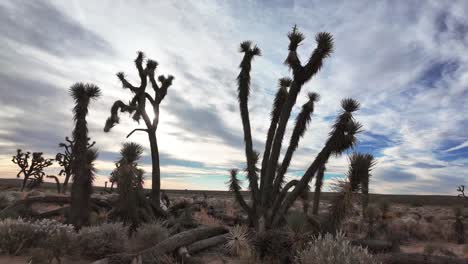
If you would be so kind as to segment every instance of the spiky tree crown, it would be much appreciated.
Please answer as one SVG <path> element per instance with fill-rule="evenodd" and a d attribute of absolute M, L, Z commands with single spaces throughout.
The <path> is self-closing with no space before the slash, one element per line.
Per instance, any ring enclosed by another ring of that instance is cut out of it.
<path fill-rule="evenodd" d="M 75 101 L 77 103 L 81 100 L 89 99 L 93 99 L 99 97 L 101 94 L 100 88 L 97 86 L 93 84 L 87 83 L 76 83 L 70 87 L 70 93 L 72 97 Z"/>
<path fill-rule="evenodd" d="M 355 191 L 359 188 L 360 184 L 364 182 L 368 182 L 370 175 L 371 170 L 372 170 L 376 163 L 374 159 L 373 155 L 365 153 L 354 153 L 349 156 L 349 160 L 350 164 L 348 172 L 348 177 L 353 191 Z"/>
<path fill-rule="evenodd" d="M 122 161 L 128 162 L 129 163 L 133 163 L 140 159 L 144 149 L 140 144 L 132 142 L 126 142 L 128 143 L 124 143 L 120 151 L 120 153 L 122 157 Z"/>

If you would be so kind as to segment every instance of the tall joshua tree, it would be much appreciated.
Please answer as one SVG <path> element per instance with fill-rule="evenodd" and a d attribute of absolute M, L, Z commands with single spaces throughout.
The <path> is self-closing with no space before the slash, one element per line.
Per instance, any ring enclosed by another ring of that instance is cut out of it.
<path fill-rule="evenodd" d="M 245 54 L 240 65 L 241 71 L 238 77 L 238 97 L 242 122 L 244 130 L 245 150 L 247 162 L 247 175 L 252 202 L 249 206 L 240 194 L 240 183 L 237 177 L 237 170 L 231 170 L 230 190 L 234 192 L 236 198 L 248 215 L 251 223 L 259 231 L 276 227 L 284 222 L 284 216 L 294 202 L 308 190 L 309 184 L 319 169 L 324 166 L 331 155 L 338 155 L 355 144 L 355 135 L 360 131 L 361 125 L 354 120 L 352 113 L 359 108 L 359 103 L 352 99 L 346 99 L 342 101 L 343 112 L 338 115 L 327 140 L 325 145 L 300 179 L 290 181 L 284 185 L 284 177 L 300 139 L 304 134 L 314 109 L 314 104 L 319 96 L 313 92 L 308 95 L 308 101 L 303 107 L 297 118 L 286 154 L 280 166 L 278 162 L 286 127 L 292 111 L 303 85 L 309 80 L 321 69 L 324 59 L 330 55 L 333 49 L 333 40 L 330 33 L 319 33 L 316 37 L 317 47 L 303 66 L 297 54 L 297 48 L 304 39 L 304 35 L 295 28 L 287 35 L 290 41 L 289 48 L 289 53 L 285 61 L 292 71 L 292 78 L 283 78 L 279 81 L 280 86 L 275 98 L 271 115 L 271 121 L 267 136 L 259 179 L 256 164 L 259 155 L 253 150 L 248 112 L 248 100 L 250 88 L 250 77 L 251 63 L 253 58 L 260 55 L 260 49 L 249 41 L 241 43 L 240 51 Z"/>
<path fill-rule="evenodd" d="M 133 120 L 139 122 L 142 118 L 147 128 L 139 128 L 135 129 L 127 135 L 127 138 L 132 135 L 135 131 L 142 131 L 147 133 L 150 143 L 152 162 L 152 187 L 151 196 L 154 207 L 160 208 L 160 174 L 159 153 L 156 132 L 159 121 L 159 107 L 173 81 L 174 77 L 170 75 L 166 78 L 163 74 L 158 77 L 159 85 L 155 78 L 155 71 L 158 65 L 156 61 L 147 59 L 145 68 L 143 66 L 144 60 L 144 56 L 143 52 L 139 52 L 135 60 L 135 64 L 140 78 L 140 86 L 135 86 L 127 81 L 123 72 L 116 73 L 124 89 L 128 89 L 133 93 L 133 97 L 130 102 L 126 104 L 119 100 L 114 103 L 111 109 L 111 115 L 107 120 L 104 129 L 105 132 L 109 132 L 112 127 L 119 123 L 118 111 L 133 114 Z M 151 120 L 146 110 L 146 104 L 148 101 L 153 110 L 154 118 Z M 154 97 L 147 90 L 148 78 L 154 91 Z"/>
<path fill-rule="evenodd" d="M 75 127 L 72 133 L 74 142 L 72 151 L 73 155 L 71 167 L 71 171 L 73 179 L 71 194 L 71 208 L 69 218 L 69 222 L 78 229 L 87 224 L 89 220 L 90 206 L 90 198 L 92 191 L 92 183 L 94 179 L 94 173 L 95 171 L 93 162 L 97 157 L 97 151 L 92 149 L 88 149 L 88 131 L 86 117 L 88 113 L 88 107 L 91 100 L 99 97 L 101 93 L 99 88 L 92 84 L 75 83 L 70 89 L 70 93 L 75 102 L 75 106 L 73 110 Z"/>

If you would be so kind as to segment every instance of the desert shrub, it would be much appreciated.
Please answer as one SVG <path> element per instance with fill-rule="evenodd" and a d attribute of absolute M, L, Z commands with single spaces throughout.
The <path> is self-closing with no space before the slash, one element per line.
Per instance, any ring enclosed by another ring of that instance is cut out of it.
<path fill-rule="evenodd" d="M 12 254 L 16 255 L 22 250 L 26 248 L 30 248 L 33 244 L 35 240 L 35 230 L 34 226 L 30 223 L 20 218 L 16 219 L 8 219 L 0 220 L 0 251 L 4 252 L 8 254 Z"/>
<path fill-rule="evenodd" d="M 338 232 L 334 238 L 331 234 L 321 235 L 310 244 L 308 248 L 298 253 L 297 262 L 301 264 L 313 264 L 317 263 L 324 264 L 366 264 L 381 263 L 366 251 L 367 250 L 360 247 L 352 246 L 349 241 L 346 240 L 343 233 Z"/>
<path fill-rule="evenodd" d="M 128 229 L 120 223 L 107 223 L 99 226 L 83 227 L 77 236 L 76 247 L 79 254 L 86 257 L 94 259 L 103 258 L 108 255 L 118 253 L 124 251 L 127 240 Z"/>
<path fill-rule="evenodd" d="M 21 250 L 33 247 L 39 247 L 45 249 L 52 257 L 59 258 L 68 252 L 74 236 L 74 231 L 72 226 L 63 224 L 55 220 L 45 219 L 37 221 L 28 221 L 21 218 L 16 219 L 7 219 L 0 221 L 0 250 L 10 254 L 18 254 Z"/>
<path fill-rule="evenodd" d="M 0 210 L 1 210 L 7 207 L 10 203 L 7 197 L 4 195 L 0 193 Z"/>
<path fill-rule="evenodd" d="M 146 223 L 141 225 L 136 231 L 133 235 L 129 242 L 130 244 L 130 248 L 133 252 L 137 252 L 146 249 L 155 245 L 169 237 L 169 231 L 162 223 L 158 222 L 152 223 Z"/>

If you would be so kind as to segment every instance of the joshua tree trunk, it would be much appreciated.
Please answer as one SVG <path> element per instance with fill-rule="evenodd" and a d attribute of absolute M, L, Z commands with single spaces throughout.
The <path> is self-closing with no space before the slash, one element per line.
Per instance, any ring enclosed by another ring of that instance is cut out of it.
<path fill-rule="evenodd" d="M 58 177 L 57 177 L 53 175 L 49 175 L 45 177 L 54 179 L 55 183 L 56 183 L 57 193 L 60 193 L 61 192 L 60 183 Z"/>
<path fill-rule="evenodd" d="M 313 209 L 313 214 L 315 215 L 319 214 L 318 213 L 320 202 L 321 189 L 323 185 L 323 179 L 325 170 L 325 166 L 324 166 L 318 171 L 317 175 L 317 179 L 316 179 L 314 196 Z"/>
<path fill-rule="evenodd" d="M 152 188 L 151 193 L 152 201 L 155 202 L 156 200 L 156 204 L 159 208 L 160 204 L 160 164 L 158 147 L 156 135 L 156 131 L 148 133 L 150 144 L 152 163 Z"/>

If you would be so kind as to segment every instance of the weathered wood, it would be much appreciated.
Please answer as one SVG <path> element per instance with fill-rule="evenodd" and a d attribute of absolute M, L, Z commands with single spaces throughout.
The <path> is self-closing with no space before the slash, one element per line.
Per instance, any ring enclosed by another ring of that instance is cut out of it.
<path fill-rule="evenodd" d="M 142 263 L 155 263 L 161 255 L 174 251 L 178 248 L 186 246 L 192 244 L 197 241 L 206 239 L 215 236 L 226 233 L 227 229 L 223 227 L 202 227 L 182 232 L 171 237 L 159 243 L 155 246 L 145 250 L 138 254 L 142 257 Z"/>
<path fill-rule="evenodd" d="M 52 210 L 41 213 L 33 214 L 34 217 L 39 218 L 47 218 L 53 216 L 65 214 L 69 209 L 71 207 L 67 206 L 63 206 L 65 207 L 62 207 Z"/>
<path fill-rule="evenodd" d="M 398 251 L 398 248 L 394 248 L 394 246 L 391 241 L 379 240 L 354 240 L 356 241 L 351 241 L 351 244 L 356 246 L 360 246 L 367 249 L 369 252 L 376 253 L 381 253 Z"/>
<path fill-rule="evenodd" d="M 390 254 L 385 254 L 381 256 L 381 261 L 385 264 L 468 264 L 468 259 L 458 258 L 454 257 L 440 256 L 428 255 L 416 253 L 388 253 Z"/>
<path fill-rule="evenodd" d="M 226 234 L 222 234 L 222 235 L 215 236 L 210 238 L 198 241 L 192 244 L 187 247 L 189 254 L 193 254 L 208 248 L 216 246 L 225 244 L 227 240 L 227 236 Z"/>

